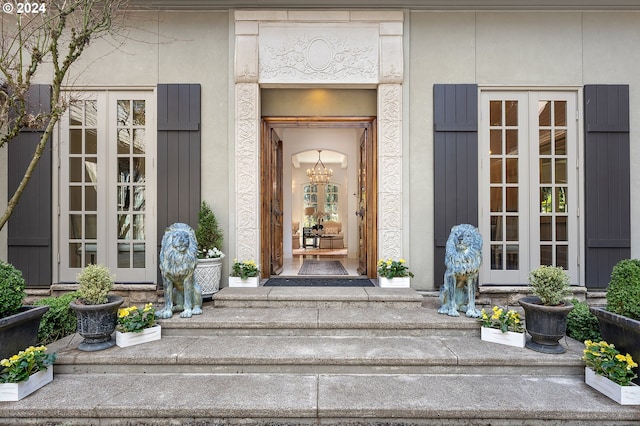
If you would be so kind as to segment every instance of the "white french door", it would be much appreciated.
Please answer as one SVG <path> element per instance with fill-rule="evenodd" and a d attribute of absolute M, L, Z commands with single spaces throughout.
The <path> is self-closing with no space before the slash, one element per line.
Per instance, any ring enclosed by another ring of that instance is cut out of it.
<path fill-rule="evenodd" d="M 80 269 L 91 263 L 99 263 L 108 266 L 118 282 L 154 282 L 156 275 L 156 218 L 155 207 L 156 179 L 155 162 L 156 152 L 155 97 L 152 91 L 104 91 L 79 93 L 60 122 L 58 139 L 60 168 L 59 183 L 59 266 L 60 282 L 73 282 Z"/>
<path fill-rule="evenodd" d="M 485 240 L 483 249 L 482 284 L 527 284 L 529 271 L 541 265 L 561 266 L 569 271 L 572 284 L 579 283 L 579 196 L 577 92 L 538 92 L 487 91 L 481 93 L 480 145 L 480 228 Z"/>

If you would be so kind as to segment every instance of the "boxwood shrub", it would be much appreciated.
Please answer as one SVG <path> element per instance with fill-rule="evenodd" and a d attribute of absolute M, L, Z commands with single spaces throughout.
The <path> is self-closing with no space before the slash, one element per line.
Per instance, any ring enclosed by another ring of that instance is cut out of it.
<path fill-rule="evenodd" d="M 567 335 L 572 338 L 582 342 L 586 340 L 591 340 L 597 342 L 602 340 L 599 328 L 599 323 L 597 317 L 590 312 L 588 304 L 579 300 L 574 298 L 571 302 L 575 308 L 568 314 L 567 321 Z"/>
<path fill-rule="evenodd" d="M 39 305 L 48 305 L 49 309 L 44 315 L 41 321 L 38 333 L 38 345 L 46 345 L 76 332 L 77 322 L 77 318 L 74 311 L 70 309 L 70 302 L 78 298 L 79 296 L 78 292 L 70 292 L 57 297 L 50 297 L 39 300 L 34 304 Z"/>
<path fill-rule="evenodd" d="M 22 305 L 23 301 L 26 296 L 25 289 L 25 281 L 20 270 L 16 269 L 12 264 L 0 260 L 0 318 L 12 315 L 18 312 Z"/>
<path fill-rule="evenodd" d="M 611 312 L 637 320 L 640 320 L 640 260 L 636 259 L 626 259 L 618 262 L 613 268 L 609 285 L 606 294 L 607 302 L 606 309 Z"/>

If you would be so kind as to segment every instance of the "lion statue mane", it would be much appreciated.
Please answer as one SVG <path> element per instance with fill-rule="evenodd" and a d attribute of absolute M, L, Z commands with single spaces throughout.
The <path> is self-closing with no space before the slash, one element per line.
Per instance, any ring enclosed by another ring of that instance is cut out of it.
<path fill-rule="evenodd" d="M 160 255 L 160 267 L 163 283 L 165 305 L 163 309 L 156 312 L 156 317 L 164 319 L 171 318 L 174 312 L 182 311 L 179 317 L 188 318 L 202 313 L 202 288 L 195 282 L 194 271 L 197 264 L 197 242 L 194 231 L 189 225 L 182 223 L 175 223 L 167 228 L 163 237 Z"/>
<path fill-rule="evenodd" d="M 478 318 L 482 314 L 476 308 L 475 301 L 479 270 L 482 258 L 482 238 L 477 228 L 469 224 L 461 224 L 453 227 L 446 243 L 445 263 L 446 269 L 444 276 L 444 282 L 440 289 L 440 300 L 441 304 L 438 313 L 454 316 L 459 316 L 458 310 L 465 311 L 467 317 Z"/>

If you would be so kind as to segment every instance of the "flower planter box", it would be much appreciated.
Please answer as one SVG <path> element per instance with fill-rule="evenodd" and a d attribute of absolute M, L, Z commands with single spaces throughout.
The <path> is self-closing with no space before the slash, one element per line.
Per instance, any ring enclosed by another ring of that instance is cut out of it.
<path fill-rule="evenodd" d="M 49 383 L 53 380 L 53 366 L 49 366 L 46 370 L 38 372 L 29 376 L 28 380 L 17 383 L 4 383 L 0 384 L 0 401 L 18 401 L 34 392 Z"/>
<path fill-rule="evenodd" d="M 526 333 L 519 333 L 508 331 L 503 333 L 501 330 L 493 328 L 485 327 L 481 327 L 481 340 L 511 346 L 523 348 L 526 342 Z"/>
<path fill-rule="evenodd" d="M 632 383 L 630 386 L 621 386 L 607 378 L 596 374 L 592 369 L 585 367 L 585 383 L 618 403 L 622 405 L 640 405 L 640 387 Z"/>
<path fill-rule="evenodd" d="M 123 348 L 126 347 L 144 343 L 161 339 L 161 326 L 158 324 L 154 325 L 154 326 L 144 329 L 140 332 L 124 332 L 116 331 L 116 345 Z"/>
<path fill-rule="evenodd" d="M 610 312 L 603 308 L 599 307 L 590 307 L 590 312 L 598 318 L 599 327 L 603 340 L 613 344 L 622 354 L 629 353 L 637 362 L 640 358 L 640 321 Z M 634 371 L 640 374 L 640 368 L 636 367 Z"/>
<path fill-rule="evenodd" d="M 259 277 L 247 277 L 249 278 L 243 280 L 241 277 L 229 277 L 229 287 L 258 287 L 259 285 Z"/>
<path fill-rule="evenodd" d="M 379 286 L 382 288 L 410 288 L 410 277 L 396 277 L 391 279 L 383 277 L 379 277 L 378 280 Z"/>

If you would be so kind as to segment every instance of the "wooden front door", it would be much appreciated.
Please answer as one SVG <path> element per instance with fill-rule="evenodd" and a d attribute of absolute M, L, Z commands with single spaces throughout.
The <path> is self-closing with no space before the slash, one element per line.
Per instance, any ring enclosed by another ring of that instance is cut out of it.
<path fill-rule="evenodd" d="M 262 276 L 266 278 L 272 275 L 279 275 L 283 268 L 283 158 L 282 141 L 273 128 L 263 121 L 262 183 L 261 184 L 263 197 L 261 218 L 263 224 L 262 241 L 263 252 L 262 257 Z"/>
<path fill-rule="evenodd" d="M 373 129 L 375 125 L 375 120 L 365 127 L 359 141 L 358 184 L 358 209 L 356 213 L 358 221 L 358 273 L 370 277 L 376 277 L 377 251 L 377 241 L 376 237 L 377 223 L 376 203 L 377 185 L 375 149 L 375 141 Z"/>
<path fill-rule="evenodd" d="M 358 254 L 360 261 L 358 272 L 371 278 L 376 277 L 377 251 L 377 190 L 376 119 L 372 117 L 335 118 L 331 117 L 264 117 L 262 128 L 261 163 L 261 251 L 262 278 L 267 278 L 271 275 L 280 274 L 283 266 L 283 152 L 281 138 L 274 132 L 274 127 L 337 128 L 363 129 L 360 141 L 360 151 L 358 161 L 358 198 L 360 206 L 357 212 L 359 237 Z"/>

